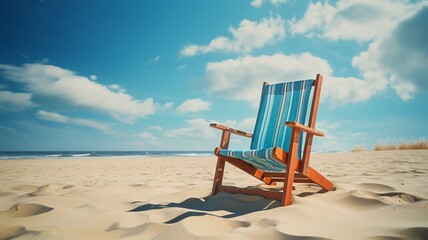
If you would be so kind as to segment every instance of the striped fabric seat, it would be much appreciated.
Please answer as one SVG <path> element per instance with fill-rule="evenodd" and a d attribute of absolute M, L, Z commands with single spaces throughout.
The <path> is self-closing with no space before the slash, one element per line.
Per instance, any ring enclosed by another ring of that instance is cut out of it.
<path fill-rule="evenodd" d="M 272 157 L 273 148 L 267 148 L 269 149 L 255 150 L 220 150 L 219 155 L 227 156 L 241 159 L 246 162 L 251 164 L 255 167 L 266 172 L 281 172 L 285 171 L 285 165 L 281 164 L 276 160 Z"/>
<path fill-rule="evenodd" d="M 298 122 L 304 125 L 306 117 L 312 88 L 313 80 L 303 80 L 276 84 L 266 85 L 263 87 L 261 100 L 252 141 L 249 150 L 222 150 L 218 153 L 223 156 L 227 156 L 239 158 L 251 164 L 255 167 L 262 170 L 272 172 L 285 171 L 285 166 L 277 161 L 272 156 L 272 148 L 279 147 L 289 153 L 289 149 L 291 129 L 284 124 L 288 121 Z M 298 158 L 301 159 L 302 151 L 302 144 L 303 138 L 301 135 L 298 147 Z"/>

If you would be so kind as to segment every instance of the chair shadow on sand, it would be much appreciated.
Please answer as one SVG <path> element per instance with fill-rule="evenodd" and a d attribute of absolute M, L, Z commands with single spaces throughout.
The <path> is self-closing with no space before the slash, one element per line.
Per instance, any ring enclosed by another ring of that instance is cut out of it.
<path fill-rule="evenodd" d="M 156 204 L 141 202 L 143 201 L 135 201 L 131 204 L 145 203 L 144 204 L 130 210 L 127 212 L 142 212 L 154 210 L 173 208 L 180 208 L 190 210 L 172 219 L 163 223 L 170 224 L 176 223 L 189 217 L 202 216 L 209 215 L 224 218 L 232 218 L 255 212 L 273 209 L 281 206 L 280 202 L 275 200 L 263 198 L 263 197 L 255 195 L 233 194 L 222 192 L 215 195 L 202 198 L 189 198 L 179 203 Z M 310 184 L 304 184 L 297 187 L 295 196 L 301 198 L 307 197 L 319 193 L 323 193 L 327 191 L 314 185 Z"/>

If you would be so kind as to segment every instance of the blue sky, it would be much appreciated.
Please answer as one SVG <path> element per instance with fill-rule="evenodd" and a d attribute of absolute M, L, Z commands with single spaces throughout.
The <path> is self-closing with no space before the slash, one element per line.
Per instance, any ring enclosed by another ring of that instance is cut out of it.
<path fill-rule="evenodd" d="M 210 122 L 218 122 L 251 132 L 254 125 L 261 85 L 265 81 L 274 83 L 288 80 L 314 78 L 317 73 L 323 74 L 325 81 L 318 115 L 317 128 L 326 133 L 326 137 L 315 139 L 313 151 L 343 151 L 361 145 L 371 149 L 375 143 L 387 143 L 422 139 L 428 136 L 427 122 L 428 84 L 428 1 L 350 0 L 330 1 L 277 0 L 155 1 L 92 1 L 71 0 L 17 1 L 7 0 L 0 3 L 0 150 L 212 150 L 219 142 L 220 133 L 208 127 Z M 233 136 L 231 148 L 247 148 L 250 140 Z"/>

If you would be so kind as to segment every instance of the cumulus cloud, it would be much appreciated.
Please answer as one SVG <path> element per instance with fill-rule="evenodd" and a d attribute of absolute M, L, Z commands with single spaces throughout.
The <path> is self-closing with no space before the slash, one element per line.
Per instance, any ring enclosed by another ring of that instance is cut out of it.
<path fill-rule="evenodd" d="M 417 91 L 428 92 L 428 72 L 425 70 L 428 65 L 428 35 L 425 29 L 428 29 L 428 4 L 425 4 L 422 8 L 417 11 L 408 13 L 398 25 L 389 33 L 377 39 L 369 47 L 367 51 L 361 53 L 353 59 L 353 65 L 359 69 L 366 79 L 382 79 L 383 82 L 389 82 L 401 99 L 406 100 L 413 98 Z"/>
<path fill-rule="evenodd" d="M 370 42 L 367 50 L 360 53 L 352 59 L 352 63 L 359 71 L 363 81 L 353 78 L 343 81 L 339 78 L 332 79 L 338 89 L 343 88 L 344 90 L 335 94 L 345 97 L 351 94 L 346 91 L 352 89 L 345 86 L 364 89 L 366 91 L 353 91 L 352 95 L 357 99 L 366 100 L 376 93 L 392 87 L 400 98 L 404 100 L 412 99 L 417 92 L 426 92 L 428 88 L 428 75 L 425 69 L 428 64 L 428 36 L 424 30 L 428 28 L 428 2 L 418 2 L 383 0 L 378 1 L 360 0 L 342 0 L 333 5 L 328 2 L 311 3 L 302 19 L 297 21 L 294 19 L 289 22 L 292 33 L 325 38 L 331 40 L 353 40 Z"/>
<path fill-rule="evenodd" d="M 19 112 L 24 110 L 28 108 L 34 107 L 35 105 L 31 100 L 31 94 L 27 93 L 16 93 L 8 91 L 0 91 L 0 109 L 13 112 Z"/>
<path fill-rule="evenodd" d="M 186 120 L 185 123 L 186 122 L 187 127 L 186 127 L 175 129 L 170 130 L 165 132 L 164 135 L 165 136 L 169 138 L 179 138 L 179 137 L 191 139 L 213 139 L 217 138 L 216 132 L 213 128 L 209 127 L 210 122 L 209 122 L 204 119 L 199 118 L 199 119 Z"/>
<path fill-rule="evenodd" d="M 322 96 L 322 101 L 327 101 L 333 106 L 343 105 L 350 102 L 358 102 L 366 100 L 378 92 L 385 88 L 385 84 L 382 80 L 376 79 L 372 79 L 369 81 L 350 77 L 346 78 L 333 76 L 331 67 L 326 60 L 315 56 L 309 53 L 302 53 L 304 54 L 292 55 L 279 54 L 256 56 L 248 56 L 217 62 L 209 62 L 206 66 L 206 77 L 210 84 L 210 89 L 218 95 L 237 100 L 242 100 L 250 102 L 254 107 L 258 106 L 262 84 L 264 82 L 275 83 L 293 80 L 315 78 L 315 73 L 321 73 L 325 78 Z"/>
<path fill-rule="evenodd" d="M 193 112 L 197 112 L 207 110 L 209 110 L 211 103 L 203 100 L 199 98 L 195 98 L 193 99 L 189 99 L 187 100 L 177 107 L 176 111 L 181 114 L 186 113 Z"/>
<path fill-rule="evenodd" d="M 298 20 L 294 19 L 288 22 L 290 30 L 293 34 L 304 34 L 310 37 L 319 37 L 334 40 L 349 40 L 366 41 L 371 40 L 382 34 L 383 32 L 388 31 L 398 22 L 403 15 L 415 6 L 407 3 L 409 1 L 383 0 L 374 1 L 370 0 L 341 0 L 332 5 L 328 2 L 323 2 L 310 3 L 302 19 Z"/>
<path fill-rule="evenodd" d="M 274 43 L 284 39 L 285 35 L 284 20 L 279 16 L 277 17 L 264 18 L 259 22 L 254 22 L 246 19 L 242 20 L 237 28 L 233 27 L 228 28 L 232 36 L 231 38 L 220 36 L 215 38 L 207 45 L 201 45 L 189 44 L 182 49 L 180 53 L 182 56 L 189 57 L 201 54 L 212 52 L 239 53 L 248 53 L 255 49 L 260 48 L 268 44 Z"/>
<path fill-rule="evenodd" d="M 103 133 L 110 134 L 113 132 L 110 126 L 106 124 L 94 120 L 88 119 L 76 118 L 68 117 L 58 113 L 45 111 L 43 110 L 39 110 L 36 114 L 38 118 L 49 121 L 64 123 L 92 128 L 102 131 Z"/>
<path fill-rule="evenodd" d="M 123 122 L 131 123 L 137 118 L 155 113 L 156 105 L 152 99 L 138 100 L 127 94 L 120 89 L 113 90 L 84 76 L 80 76 L 73 72 L 53 65 L 35 64 L 26 64 L 22 66 L 4 65 L 0 65 L 0 69 L 3 73 L 4 77 L 10 80 L 24 84 L 27 91 L 32 94 L 32 99 L 37 99 L 45 104 L 50 104 L 59 102 L 65 106 L 81 107 L 106 113 Z"/>

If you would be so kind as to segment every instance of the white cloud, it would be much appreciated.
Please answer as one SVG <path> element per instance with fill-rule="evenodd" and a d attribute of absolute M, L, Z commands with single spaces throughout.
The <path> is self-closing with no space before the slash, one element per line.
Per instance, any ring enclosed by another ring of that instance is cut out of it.
<path fill-rule="evenodd" d="M 152 126 L 148 129 L 153 130 L 159 132 L 161 132 L 165 130 L 160 126 Z"/>
<path fill-rule="evenodd" d="M 339 100 L 351 96 L 356 100 L 364 101 L 377 93 L 385 90 L 389 86 L 393 88 L 401 99 L 405 100 L 412 99 L 417 92 L 426 92 L 428 88 L 428 74 L 425 69 L 428 64 L 428 36 L 425 31 L 428 27 L 428 2 L 418 2 L 383 0 L 378 1 L 360 0 L 344 0 L 336 2 L 336 5 L 331 5 L 327 2 L 323 3 L 311 3 L 302 19 L 298 21 L 294 20 L 290 21 L 290 27 L 292 32 L 334 40 L 346 40 L 369 41 L 369 48 L 353 58 L 352 63 L 359 71 L 363 79 L 349 78 L 345 81 L 340 78 L 332 78 L 332 88 L 340 90 L 335 93 Z"/>
<path fill-rule="evenodd" d="M 74 124 L 82 126 L 84 126 L 96 129 L 101 131 L 104 133 L 109 134 L 113 133 L 113 131 L 109 125 L 93 120 L 89 119 L 75 118 L 69 118 L 69 121 Z"/>
<path fill-rule="evenodd" d="M 168 102 L 164 104 L 160 107 L 162 108 L 160 109 L 167 110 L 171 109 L 174 105 L 174 103 L 172 102 Z"/>
<path fill-rule="evenodd" d="M 328 2 L 323 2 L 310 3 L 309 6 L 302 19 L 298 20 L 294 19 L 289 22 L 290 30 L 293 34 L 305 34 L 310 37 L 316 36 L 333 40 L 349 40 L 366 41 L 371 40 L 382 34 L 383 32 L 388 31 L 397 23 L 404 14 L 414 7 L 406 1 L 386 0 L 379 0 L 375 1 L 369 0 L 341 0 L 332 5 Z"/>
<path fill-rule="evenodd" d="M 66 117 L 60 114 L 53 112 L 48 112 L 43 110 L 39 110 L 37 113 L 37 115 L 40 119 L 57 122 L 65 123 L 69 121 L 68 117 Z"/>
<path fill-rule="evenodd" d="M 25 84 L 27 89 L 32 95 L 34 99 L 45 99 L 44 104 L 55 103 L 59 102 L 67 106 L 82 107 L 110 114 L 118 120 L 131 123 L 137 118 L 155 113 L 156 105 L 152 99 L 138 100 L 127 94 L 122 91 L 114 92 L 107 87 L 91 80 L 86 77 L 80 76 L 73 72 L 53 65 L 35 64 L 26 64 L 21 67 L 9 65 L 0 65 L 0 68 L 7 79 Z"/>
<path fill-rule="evenodd" d="M 156 56 L 148 61 L 151 63 L 155 63 L 159 62 L 161 58 L 159 57 L 161 56 Z"/>
<path fill-rule="evenodd" d="M 232 36 L 231 38 L 220 36 L 214 39 L 207 45 L 197 45 L 191 44 L 184 47 L 181 51 L 181 56 L 190 57 L 199 54 L 214 52 L 237 53 L 248 53 L 255 49 L 263 47 L 267 44 L 271 44 L 284 39 L 285 35 L 284 22 L 282 18 L 279 16 L 275 18 L 264 18 L 259 22 L 250 21 L 246 19 L 242 20 L 237 28 L 231 27 L 229 28 L 229 32 L 231 32 Z"/>
<path fill-rule="evenodd" d="M 22 111 L 28 108 L 34 107 L 35 105 L 31 100 L 31 94 L 29 93 L 16 93 L 8 91 L 0 91 L 0 109 L 6 110 L 8 111 L 17 112 Z"/>
<path fill-rule="evenodd" d="M 385 88 L 386 83 L 378 79 L 363 80 L 351 77 L 345 78 L 332 76 L 332 68 L 326 60 L 315 56 L 309 53 L 305 53 L 297 55 L 293 55 L 277 54 L 269 56 L 265 55 L 255 57 L 249 56 L 226 60 L 221 62 L 209 62 L 206 67 L 206 76 L 210 84 L 210 91 L 214 91 L 218 95 L 237 100 L 242 100 L 250 102 L 254 107 L 258 106 L 261 89 L 263 82 L 275 83 L 293 80 L 315 78 L 316 73 L 321 73 L 325 80 L 321 96 L 323 101 L 328 101 L 332 106 L 343 105 L 350 102 L 357 102 L 364 101 Z"/>
<path fill-rule="evenodd" d="M 127 91 L 121 87 L 121 86 L 117 84 L 113 84 L 107 87 L 114 92 L 119 93 L 124 93 Z"/>
<path fill-rule="evenodd" d="M 213 139 L 217 138 L 216 131 L 208 125 L 211 123 L 209 122 L 204 119 L 194 119 L 192 120 L 187 120 L 185 121 L 188 126 L 186 127 L 165 131 L 164 136 L 165 136 L 169 138 L 179 138 L 200 139 Z"/>
<path fill-rule="evenodd" d="M 155 141 L 159 139 L 154 135 L 146 131 L 145 131 L 143 132 L 142 132 L 136 135 L 138 136 L 138 137 L 143 139 L 146 140 Z"/>
<path fill-rule="evenodd" d="M 261 7 L 263 3 L 263 0 L 253 0 L 251 3 L 252 6 L 255 7 Z"/>
<path fill-rule="evenodd" d="M 228 120 L 224 122 L 225 125 L 236 129 L 250 133 L 252 133 L 253 132 L 256 120 L 256 117 L 251 117 L 245 119 L 240 122 L 238 122 L 235 120 Z"/>
<path fill-rule="evenodd" d="M 252 6 L 258 8 L 262 6 L 264 1 L 265 0 L 253 0 L 251 3 Z M 280 4 L 285 3 L 288 1 L 286 0 L 270 0 L 271 3 L 275 5 L 279 5 Z"/>
<path fill-rule="evenodd" d="M 110 126 L 108 125 L 94 120 L 78 118 L 73 118 L 62 115 L 58 113 L 45 111 L 43 110 L 39 110 L 36 114 L 38 118 L 49 121 L 64 123 L 75 125 L 88 127 L 96 129 L 102 131 L 103 133 L 110 134 L 113 132 Z"/>
<path fill-rule="evenodd" d="M 177 107 L 176 111 L 181 114 L 186 113 L 193 112 L 197 112 L 207 110 L 209 110 L 210 106 L 210 102 L 204 101 L 202 99 L 198 98 L 193 98 L 195 99 L 189 99 L 187 100 Z"/>
<path fill-rule="evenodd" d="M 353 59 L 353 65 L 359 69 L 365 79 L 382 79 L 383 82 L 389 82 L 401 99 L 406 100 L 413 98 L 418 91 L 423 92 L 428 92 L 428 73 L 426 69 L 428 65 L 428 35 L 425 29 L 428 29 L 428 4 L 424 4 L 426 5 L 417 11 L 409 12 L 397 26 L 392 31 L 377 39 L 370 45 L 367 51 L 361 53 Z"/>

